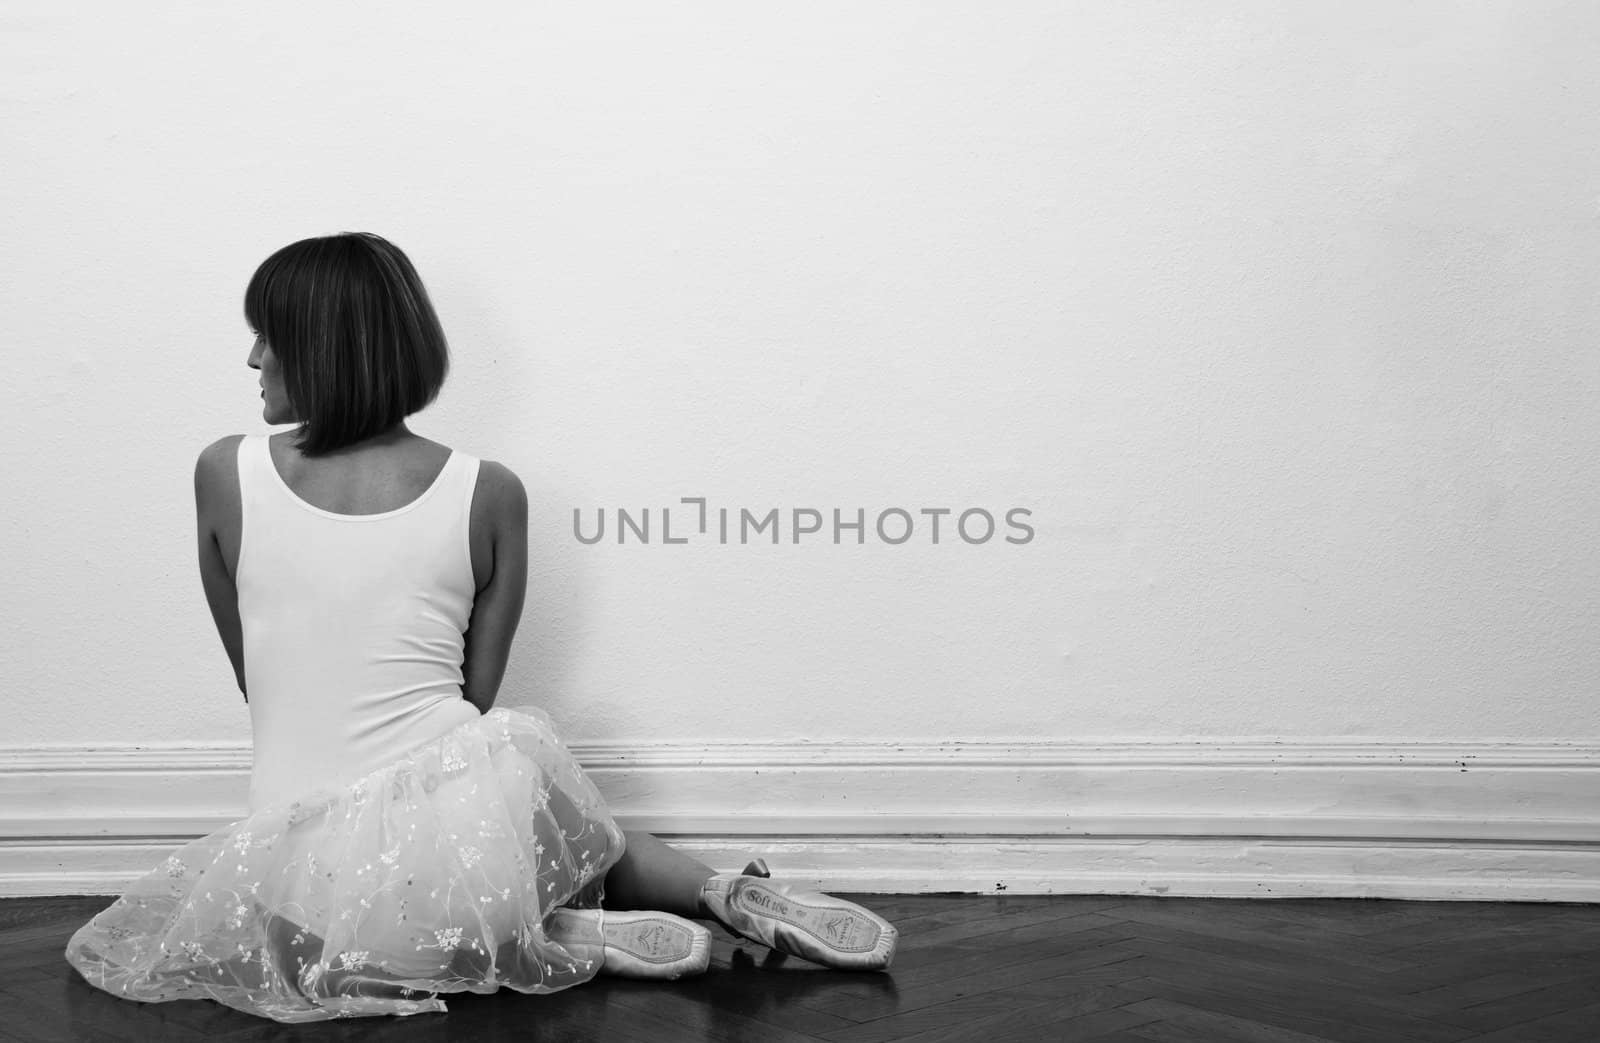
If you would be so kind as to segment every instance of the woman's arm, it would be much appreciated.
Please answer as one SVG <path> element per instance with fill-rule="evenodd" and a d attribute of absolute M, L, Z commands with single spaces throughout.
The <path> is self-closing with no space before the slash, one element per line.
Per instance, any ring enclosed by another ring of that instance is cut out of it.
<path fill-rule="evenodd" d="M 463 696 L 482 713 L 488 712 L 494 704 L 508 662 L 511 646 L 522 612 L 526 588 L 528 507 L 525 489 L 516 475 L 503 465 L 492 461 L 482 461 L 472 514 L 484 511 L 490 533 L 492 564 L 489 577 L 477 590 L 465 638 Z"/>
<path fill-rule="evenodd" d="M 229 573 L 217 537 L 217 531 L 232 502 L 237 499 L 236 460 L 238 436 L 228 436 L 213 443 L 201 452 L 195 467 L 194 480 L 199 567 L 204 590 L 215 625 L 234 670 L 237 685 L 248 701 L 244 676 L 242 630 L 238 613 L 236 585 Z"/>

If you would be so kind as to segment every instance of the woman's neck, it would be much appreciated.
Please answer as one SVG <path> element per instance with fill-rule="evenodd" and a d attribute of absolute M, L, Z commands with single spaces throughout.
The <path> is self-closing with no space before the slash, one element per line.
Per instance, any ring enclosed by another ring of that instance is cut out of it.
<path fill-rule="evenodd" d="M 418 440 L 418 436 L 409 430 L 403 420 L 384 431 L 355 443 L 343 446 L 319 455 L 318 459 L 329 459 L 359 455 L 371 451 L 380 451 Z M 288 446 L 299 450 L 292 433 L 286 439 Z"/>

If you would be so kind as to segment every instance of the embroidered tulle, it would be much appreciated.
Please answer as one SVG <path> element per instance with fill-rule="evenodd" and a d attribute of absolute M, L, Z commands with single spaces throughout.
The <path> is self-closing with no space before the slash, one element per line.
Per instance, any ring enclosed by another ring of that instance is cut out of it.
<path fill-rule="evenodd" d="M 118 996 L 136 1000 L 209 999 L 282 1022 L 445 1010 L 438 993 L 511 989 L 529 993 L 553 992 L 586 981 L 600 969 L 602 945 L 598 924 L 587 937 L 564 930 L 559 944 L 546 935 L 545 921 L 558 906 L 599 907 L 605 873 L 623 853 L 624 839 L 598 792 L 542 715 L 497 708 L 406 754 L 343 790 L 311 793 L 285 806 L 271 807 L 179 848 L 73 935 L 65 955 L 88 981 Z"/>

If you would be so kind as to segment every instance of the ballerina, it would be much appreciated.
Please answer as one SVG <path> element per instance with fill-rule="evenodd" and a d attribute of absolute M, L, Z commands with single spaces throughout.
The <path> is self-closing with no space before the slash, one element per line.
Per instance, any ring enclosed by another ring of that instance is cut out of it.
<path fill-rule="evenodd" d="M 450 367 L 445 337 L 414 266 L 396 246 L 373 234 L 348 233 L 292 243 L 267 258 L 248 283 L 244 309 L 255 339 L 246 363 L 259 372 L 265 422 L 298 425 L 292 432 L 224 436 L 201 452 L 194 471 L 200 572 L 209 606 L 251 716 L 253 754 L 247 817 L 178 848 L 72 936 L 65 957 L 94 986 L 143 1002 L 204 998 L 281 1022 L 446 1010 L 441 994 L 462 991 L 552 993 L 603 973 L 668 980 L 707 970 L 711 919 L 739 936 L 834 968 L 885 970 L 898 942 L 894 926 L 858 904 L 770 879 L 762 862 L 722 874 L 645 832 L 624 832 L 542 711 L 494 707 L 523 605 L 527 566 L 527 498 L 511 469 L 413 434 L 404 419 L 434 401 Z"/>

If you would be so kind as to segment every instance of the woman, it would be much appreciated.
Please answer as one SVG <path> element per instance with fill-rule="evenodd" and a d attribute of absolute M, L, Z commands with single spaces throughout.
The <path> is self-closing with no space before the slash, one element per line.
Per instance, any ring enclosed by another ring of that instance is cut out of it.
<path fill-rule="evenodd" d="M 416 270 L 400 250 L 376 235 L 350 233 L 295 242 L 266 259 L 250 281 L 245 302 L 267 424 L 297 423 L 293 432 L 224 437 L 202 451 L 194 473 L 201 575 L 211 612 L 251 713 L 254 749 L 248 817 L 180 848 L 73 936 L 66 955 L 87 980 L 115 994 L 146 1001 L 205 997 L 278 1021 L 445 1010 L 440 992 L 565 989 L 600 973 L 670 979 L 707 969 L 710 934 L 692 918 L 712 918 L 740 936 L 834 967 L 885 969 L 898 939 L 890 924 L 855 904 L 768 880 L 757 862 L 743 874 L 720 874 L 647 834 L 620 831 L 597 791 L 540 712 L 493 708 L 522 609 L 526 583 L 527 496 L 511 470 L 411 433 L 404 419 L 434 401 L 449 369 L 446 341 Z"/>

